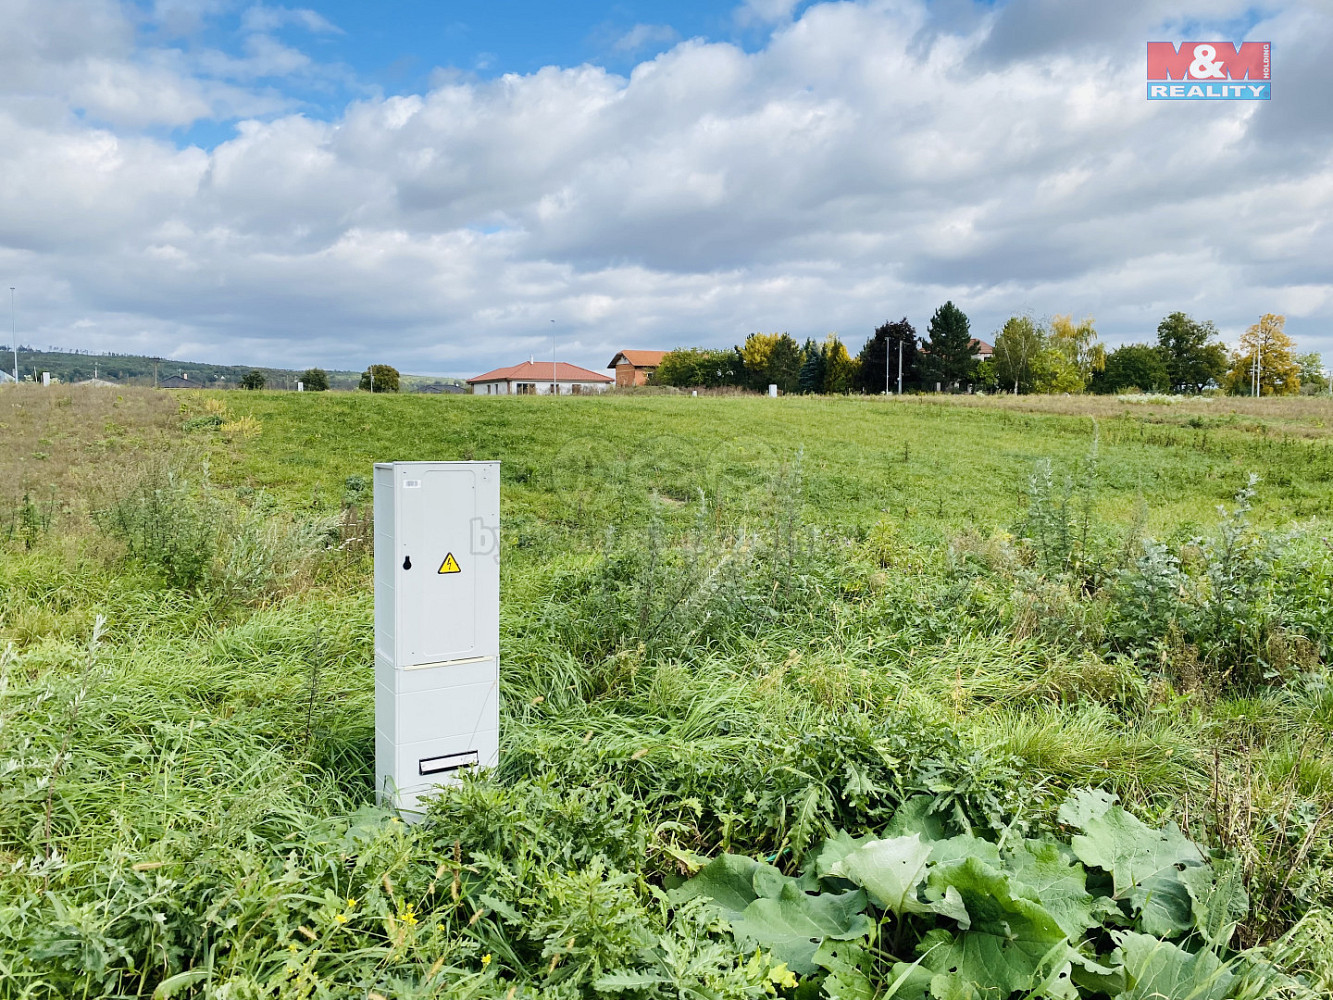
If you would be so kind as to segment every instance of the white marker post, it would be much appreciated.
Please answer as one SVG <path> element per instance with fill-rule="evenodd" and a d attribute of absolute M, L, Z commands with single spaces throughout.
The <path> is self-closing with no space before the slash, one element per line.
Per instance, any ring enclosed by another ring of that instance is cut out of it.
<path fill-rule="evenodd" d="M 494 766 L 498 760 L 499 712 L 499 462 L 398 462 L 374 465 L 375 580 L 376 798 L 415 820 L 426 810 L 420 799 L 438 786 L 455 782 L 465 769 Z"/>

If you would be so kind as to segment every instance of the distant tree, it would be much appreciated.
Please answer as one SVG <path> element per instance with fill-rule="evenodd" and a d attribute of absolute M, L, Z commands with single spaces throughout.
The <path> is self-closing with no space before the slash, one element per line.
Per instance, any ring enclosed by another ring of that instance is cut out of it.
<path fill-rule="evenodd" d="M 1016 393 L 1035 391 L 1035 363 L 1038 356 L 1045 349 L 1045 333 L 1032 318 L 1024 316 L 1014 316 L 1009 318 L 996 336 L 992 358 L 995 368 L 999 388 Z"/>
<path fill-rule="evenodd" d="M 1329 383 L 1321 356 L 1317 351 L 1298 355 L 1295 359 L 1299 368 L 1300 386 L 1302 394 L 1314 394 L 1328 391 Z"/>
<path fill-rule="evenodd" d="M 263 373 L 257 370 L 251 370 L 246 373 L 240 381 L 240 388 L 248 390 L 262 390 L 266 384 L 266 379 Z"/>
<path fill-rule="evenodd" d="M 784 395 L 799 392 L 799 378 L 802 361 L 801 349 L 795 339 L 784 333 L 778 339 L 770 356 L 769 365 L 769 383 L 776 384 Z"/>
<path fill-rule="evenodd" d="M 649 379 L 650 384 L 685 388 L 704 387 L 715 387 L 740 384 L 743 374 L 743 366 L 735 351 L 699 348 L 678 348 L 667 353 Z"/>
<path fill-rule="evenodd" d="M 759 392 L 766 391 L 769 384 L 777 384 L 782 393 L 793 393 L 799 390 L 799 377 L 803 359 L 800 346 L 788 333 L 774 334 L 753 333 L 747 339 L 745 344 L 737 349 L 743 361 L 747 387 Z"/>
<path fill-rule="evenodd" d="M 943 306 L 939 307 L 931 318 L 926 345 L 928 381 L 939 381 L 947 388 L 955 388 L 972 382 L 975 348 L 968 317 L 949 300 Z"/>
<path fill-rule="evenodd" d="M 824 376 L 822 391 L 828 394 L 845 394 L 855 389 L 857 372 L 857 361 L 850 356 L 844 343 L 834 334 L 830 332 L 821 348 Z"/>
<path fill-rule="evenodd" d="M 400 374 L 394 367 L 377 364 L 369 366 L 362 374 L 359 383 L 359 388 L 364 391 L 378 392 L 399 392 Z"/>
<path fill-rule="evenodd" d="M 1225 346 L 1215 340 L 1218 332 L 1211 321 L 1197 322 L 1181 311 L 1172 313 L 1162 320 L 1157 329 L 1158 348 L 1166 368 L 1170 390 L 1180 393 L 1198 393 L 1212 384 L 1221 382 L 1228 368 L 1228 360 Z"/>
<path fill-rule="evenodd" d="M 1166 392 L 1170 387 L 1170 378 L 1160 350 L 1154 346 L 1143 344 L 1122 345 L 1107 355 L 1103 370 L 1094 374 L 1091 385 L 1094 391 L 1106 393 L 1118 393 L 1133 388 L 1148 392 Z"/>
<path fill-rule="evenodd" d="M 764 391 L 769 381 L 769 369 L 770 357 L 780 334 L 751 333 L 743 345 L 735 348 L 743 361 L 746 387 L 756 391 Z"/>
<path fill-rule="evenodd" d="M 329 387 L 326 370 L 318 368 L 311 368 L 303 372 L 300 379 L 306 391 L 327 391 Z"/>
<path fill-rule="evenodd" d="M 1078 373 L 1084 389 L 1090 384 L 1093 374 L 1104 367 L 1106 358 L 1105 350 L 1099 342 L 1092 317 L 1088 317 L 1076 324 L 1071 315 L 1055 316 L 1051 322 L 1047 345 L 1059 351 Z"/>
<path fill-rule="evenodd" d="M 989 392 L 993 391 L 998 387 L 999 381 L 995 362 L 990 358 L 977 363 L 974 369 L 973 378 L 974 384 L 978 390 Z"/>
<path fill-rule="evenodd" d="M 1231 367 L 1225 378 L 1228 390 L 1234 394 L 1245 395 L 1252 394 L 1257 367 L 1259 395 L 1292 395 L 1298 393 L 1300 388 L 1299 367 L 1294 356 L 1294 342 L 1284 332 L 1285 316 L 1266 313 L 1259 322 L 1248 328 L 1231 356 Z"/>
<path fill-rule="evenodd" d="M 823 351 L 813 338 L 808 338 L 802 348 L 803 360 L 799 376 L 799 389 L 804 394 L 817 394 L 824 391 L 825 372 Z"/>
<path fill-rule="evenodd" d="M 1065 351 L 1050 345 L 1049 341 L 1033 360 L 1032 368 L 1033 376 L 1033 391 L 1037 393 L 1060 394 L 1082 392 L 1086 385 L 1084 378 L 1076 364 L 1070 360 Z"/>
<path fill-rule="evenodd" d="M 856 387 L 869 394 L 882 394 L 887 390 L 896 392 L 899 382 L 898 363 L 901 355 L 903 390 L 916 389 L 920 382 L 918 344 L 915 330 L 905 316 L 900 321 L 882 323 L 862 348 L 856 360 L 857 368 Z"/>

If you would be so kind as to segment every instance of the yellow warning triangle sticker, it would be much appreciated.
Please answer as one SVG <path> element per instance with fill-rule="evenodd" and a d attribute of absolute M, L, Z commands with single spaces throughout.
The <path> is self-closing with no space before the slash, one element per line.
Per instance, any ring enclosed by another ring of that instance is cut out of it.
<path fill-rule="evenodd" d="M 438 574 L 449 574 L 461 572 L 460 566 L 451 551 L 446 556 L 438 571 Z"/>

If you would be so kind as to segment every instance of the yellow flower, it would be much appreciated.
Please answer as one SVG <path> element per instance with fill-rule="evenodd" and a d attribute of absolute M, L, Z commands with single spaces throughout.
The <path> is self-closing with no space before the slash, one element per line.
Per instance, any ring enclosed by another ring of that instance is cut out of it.
<path fill-rule="evenodd" d="M 408 903 L 398 915 L 399 919 L 410 926 L 414 926 L 418 923 L 418 919 L 415 913 L 414 904 Z"/>
<path fill-rule="evenodd" d="M 484 968 L 490 964 L 492 960 L 492 955 L 489 953 L 486 954 L 481 957 L 481 962 Z"/>
<path fill-rule="evenodd" d="M 348 918 L 344 913 L 339 913 L 334 918 L 336 922 L 340 924 L 344 924 L 348 922 Z"/>
<path fill-rule="evenodd" d="M 293 942 L 288 944 L 288 950 L 293 953 L 297 953 L 299 949 L 297 944 Z"/>
<path fill-rule="evenodd" d="M 355 898 L 349 897 L 347 900 L 347 905 L 348 909 L 354 909 L 359 901 Z"/>

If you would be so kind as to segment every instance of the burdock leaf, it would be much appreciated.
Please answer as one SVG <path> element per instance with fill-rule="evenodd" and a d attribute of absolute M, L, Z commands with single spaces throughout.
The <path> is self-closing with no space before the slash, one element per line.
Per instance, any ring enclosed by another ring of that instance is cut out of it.
<path fill-rule="evenodd" d="M 1200 849 L 1171 822 L 1159 830 L 1152 830 L 1102 793 L 1082 792 L 1060 809 L 1060 820 L 1085 831 L 1071 838 L 1071 849 L 1085 863 L 1111 873 L 1114 898 L 1129 901 L 1139 914 L 1141 928 L 1152 935 L 1173 935 L 1187 933 L 1193 926 L 1190 898 L 1180 877 L 1181 868 L 1199 866 L 1205 862 Z"/>
<path fill-rule="evenodd" d="M 863 913 L 866 903 L 865 893 L 857 889 L 848 893 L 809 895 L 791 883 L 783 888 L 778 898 L 759 898 L 750 903 L 739 916 L 731 921 L 732 932 L 744 949 L 758 947 L 771 952 L 778 961 L 785 962 L 792 971 L 802 975 L 814 972 L 817 967 L 813 957 L 825 939 L 848 940 L 868 936 L 873 927 L 871 920 Z"/>
<path fill-rule="evenodd" d="M 1069 989 L 1070 944 L 1065 932 L 1052 914 L 1036 901 L 1014 894 L 1010 876 L 975 858 L 932 869 L 927 881 L 936 892 L 951 887 L 958 891 L 971 919 L 971 927 L 955 936 L 941 930 L 928 933 L 918 945 L 924 967 L 936 973 L 931 992 L 956 994 L 962 988 L 954 978 L 988 996 L 1006 996 L 1017 991 L 1028 991 L 1046 982 L 1046 995 L 1064 995 Z"/>
<path fill-rule="evenodd" d="M 1128 989 L 1120 995 L 1120 1000 L 1225 1000 L 1230 994 L 1229 989 L 1235 977 L 1228 967 L 1210 950 L 1205 949 L 1193 955 L 1172 943 L 1134 932 L 1121 932 L 1116 935 L 1123 957 Z"/>
<path fill-rule="evenodd" d="M 1041 903 L 1071 940 L 1078 941 L 1088 929 L 1100 925 L 1108 910 L 1115 910 L 1114 904 L 1104 899 L 1095 899 L 1086 889 L 1086 873 L 1081 865 L 1067 856 L 1055 842 L 1034 840 L 1025 842 L 1007 856 L 1013 890 L 1018 894 Z"/>
<path fill-rule="evenodd" d="M 1139 914 L 1138 928 L 1146 934 L 1158 937 L 1173 937 L 1188 933 L 1194 926 L 1191 897 L 1179 873 L 1172 868 L 1160 874 L 1151 876 L 1130 890 L 1128 898 Z M 1195 870 L 1206 873 L 1211 881 L 1211 871 L 1198 866 Z"/>
<path fill-rule="evenodd" d="M 821 944 L 813 959 L 816 964 L 830 973 L 823 982 L 823 994 L 831 1000 L 872 1000 L 875 991 L 870 979 L 871 961 L 870 956 L 860 943 L 853 941 L 838 942 L 827 940 Z"/>
<path fill-rule="evenodd" d="M 1111 806 L 1099 815 L 1078 809 L 1081 822 L 1070 823 L 1085 831 L 1071 839 L 1071 846 L 1076 856 L 1085 864 L 1101 868 L 1112 873 L 1115 897 L 1124 899 L 1133 887 L 1166 870 L 1174 870 L 1177 865 L 1199 865 L 1204 860 L 1199 848 L 1181 833 L 1173 822 L 1159 830 L 1153 830 L 1119 807 Z M 1061 818 L 1072 815 L 1062 808 Z"/>
<path fill-rule="evenodd" d="M 764 876 L 784 878 L 777 869 L 741 855 L 723 854 L 713 860 L 694 877 L 670 893 L 671 899 L 678 903 L 700 896 L 710 899 L 723 911 L 739 914 L 760 895 L 755 888 L 755 876 L 765 869 Z"/>
<path fill-rule="evenodd" d="M 917 901 L 917 888 L 923 882 L 932 847 L 923 843 L 917 834 L 890 839 L 870 841 L 852 850 L 831 868 L 829 874 L 845 878 L 865 889 L 877 905 L 900 916 L 906 912 L 928 912 L 933 908 Z"/>

